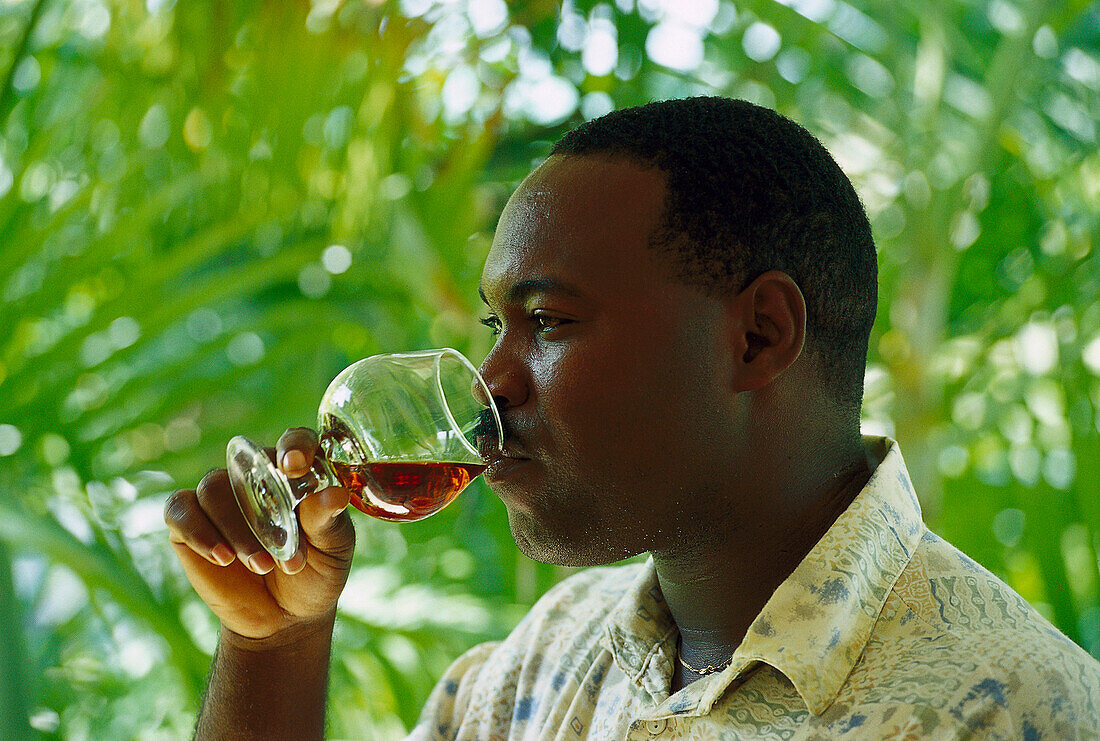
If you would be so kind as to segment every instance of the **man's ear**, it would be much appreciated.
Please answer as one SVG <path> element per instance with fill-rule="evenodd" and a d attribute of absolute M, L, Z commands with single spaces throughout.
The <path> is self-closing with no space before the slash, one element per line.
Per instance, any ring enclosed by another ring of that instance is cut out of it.
<path fill-rule="evenodd" d="M 757 390 L 769 384 L 795 362 L 801 353 L 805 342 L 806 324 L 806 305 L 801 291 L 792 278 L 782 271 L 773 270 L 760 275 L 741 292 L 726 299 L 726 309 L 730 334 L 728 338 L 732 355 L 734 391 Z"/>

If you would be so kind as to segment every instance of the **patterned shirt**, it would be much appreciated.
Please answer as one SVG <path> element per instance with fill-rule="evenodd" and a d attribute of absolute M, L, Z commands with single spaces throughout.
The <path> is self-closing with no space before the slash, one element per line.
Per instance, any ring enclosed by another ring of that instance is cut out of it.
<path fill-rule="evenodd" d="M 1100 664 L 1058 631 L 1003 582 L 926 528 L 898 446 L 890 438 L 863 438 L 871 457 L 880 461 L 863 490 L 762 608 L 725 670 L 702 678 L 670 695 L 678 632 L 661 592 L 652 561 L 580 571 L 551 589 L 503 642 L 479 645 L 460 657 L 436 686 L 410 738 L 418 740 L 579 739 L 881 739 L 1100 739 Z"/>

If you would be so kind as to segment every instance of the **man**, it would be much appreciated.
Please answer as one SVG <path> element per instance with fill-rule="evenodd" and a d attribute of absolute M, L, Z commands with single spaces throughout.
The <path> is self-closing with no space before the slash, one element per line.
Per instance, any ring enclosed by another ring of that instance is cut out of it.
<path fill-rule="evenodd" d="M 877 260 L 866 216 L 850 182 L 811 134 L 773 112 L 742 101 L 699 97 L 616 112 L 571 131 L 512 196 L 501 217 L 480 285 L 496 342 L 481 368 L 505 424 L 506 445 L 485 476 L 505 504 L 516 545 L 536 560 L 593 567 L 648 552 L 647 563 L 582 571 L 551 590 L 503 643 L 478 646 L 456 661 L 435 689 L 412 736 L 417 739 L 880 738 L 1096 738 L 1100 700 L 1100 665 L 1053 628 L 1006 585 L 925 528 L 896 442 L 860 436 L 859 417 L 867 343 L 877 306 Z M 290 561 L 276 565 L 246 529 L 220 470 L 173 496 L 165 509 L 173 544 L 195 588 L 224 626 L 197 735 L 203 738 L 321 738 L 331 631 L 354 544 L 345 491 L 334 487 L 304 500 L 299 512 L 306 543 Z M 290 477 L 304 473 L 318 446 L 311 430 L 284 433 L 273 455 Z"/>

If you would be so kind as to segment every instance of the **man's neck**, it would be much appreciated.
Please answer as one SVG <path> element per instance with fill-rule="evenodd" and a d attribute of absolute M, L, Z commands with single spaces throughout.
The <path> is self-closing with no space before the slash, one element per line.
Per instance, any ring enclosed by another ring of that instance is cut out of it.
<path fill-rule="evenodd" d="M 696 668 L 719 667 L 726 664 L 769 598 L 792 572 L 867 483 L 873 465 L 861 450 L 837 461 L 828 474 L 803 479 L 799 492 L 775 492 L 775 496 L 761 494 L 761 501 L 777 503 L 768 515 L 732 525 L 724 532 L 710 531 L 686 548 L 673 552 L 652 553 L 662 592 L 680 632 L 679 658 Z M 679 661 L 672 688 L 673 692 L 703 675 L 683 669 Z"/>

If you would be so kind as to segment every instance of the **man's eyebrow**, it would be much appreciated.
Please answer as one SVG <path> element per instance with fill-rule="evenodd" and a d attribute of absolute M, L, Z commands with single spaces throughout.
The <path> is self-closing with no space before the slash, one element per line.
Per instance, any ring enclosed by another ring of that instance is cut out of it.
<path fill-rule="evenodd" d="M 582 297 L 583 293 L 573 284 L 553 278 L 537 278 L 521 281 L 510 288 L 505 299 L 510 303 L 521 303 L 531 294 L 540 292 L 564 295 L 575 297 Z M 478 293 L 484 303 L 488 306 L 489 302 L 483 288 L 479 285 Z"/>

